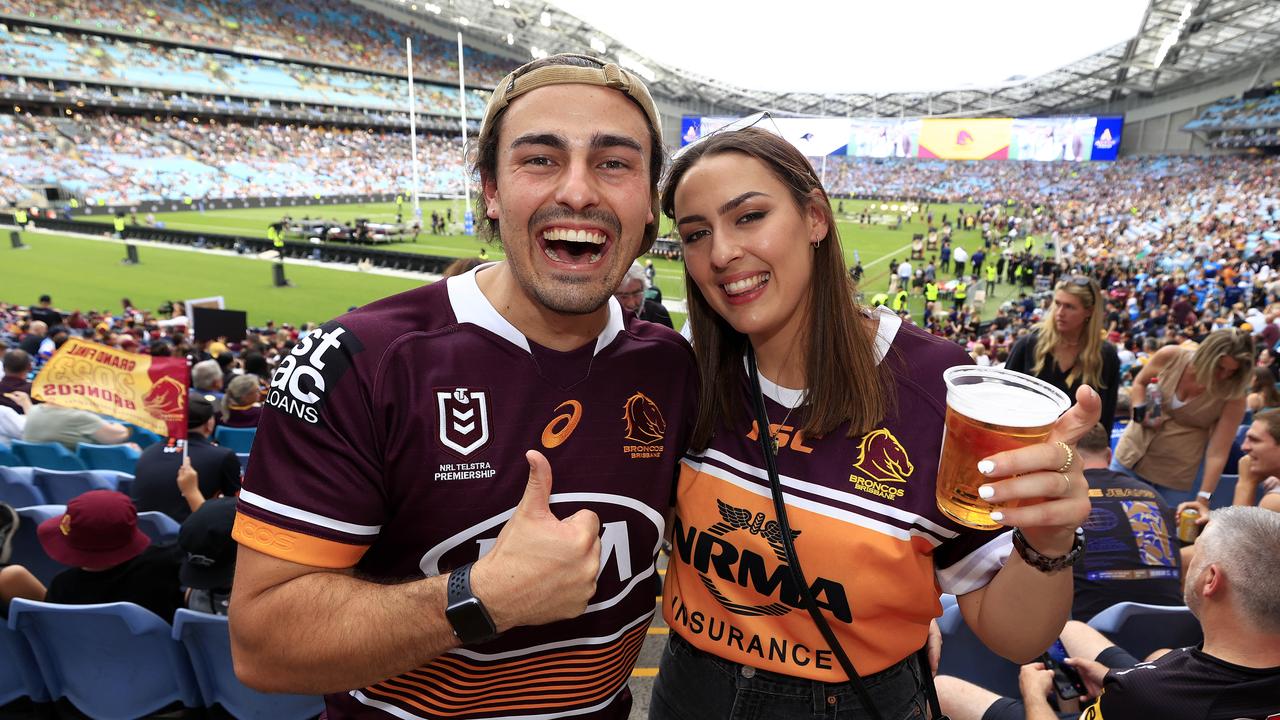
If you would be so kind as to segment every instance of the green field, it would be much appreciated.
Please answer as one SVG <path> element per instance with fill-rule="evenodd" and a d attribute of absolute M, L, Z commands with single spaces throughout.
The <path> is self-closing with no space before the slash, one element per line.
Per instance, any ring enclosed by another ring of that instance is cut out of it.
<path fill-rule="evenodd" d="M 291 265 L 288 274 L 295 287 L 278 289 L 271 286 L 269 262 L 262 260 L 141 246 L 142 265 L 121 265 L 122 250 L 118 244 L 37 233 L 25 234 L 28 250 L 0 250 L 0 301 L 27 304 L 43 293 L 51 294 L 62 309 L 118 309 L 120 297 L 129 297 L 138 307 L 155 308 L 164 301 L 218 295 L 226 297 L 227 307 L 248 310 L 250 323 L 322 321 L 346 311 L 349 307 L 416 286 L 419 281 L 371 274 Z M 395 203 L 165 213 L 155 215 L 170 228 L 266 238 L 266 227 L 287 212 L 297 219 L 305 216 L 349 220 L 360 216 L 383 222 L 395 219 Z M 856 251 L 866 271 L 862 287 L 867 298 L 888 286 L 891 259 L 901 259 L 907 254 L 913 233 L 926 231 L 922 216 L 898 230 L 881 225 L 859 226 L 854 216 L 867 204 L 863 201 L 844 201 L 845 214 L 837 216 L 847 265 L 853 265 Z M 378 246 L 388 249 L 456 257 L 473 257 L 484 246 L 493 260 L 503 257 L 499 244 L 486 245 L 474 236 L 422 234 L 417 243 L 396 243 Z M 658 285 L 667 301 L 685 299 L 682 264 L 655 258 Z M 461 217 L 462 201 L 424 201 L 423 214 L 452 207 L 455 219 Z M 971 251 L 981 243 L 977 232 L 956 231 L 953 242 Z M 991 316 L 1000 301 L 1015 293 L 1003 283 L 988 301 L 986 315 Z M 932 205 L 936 223 L 944 212 L 954 217 L 958 205 Z M 918 315 L 924 302 L 913 297 L 911 310 Z M 89 216 L 84 219 L 109 224 L 109 216 Z"/>

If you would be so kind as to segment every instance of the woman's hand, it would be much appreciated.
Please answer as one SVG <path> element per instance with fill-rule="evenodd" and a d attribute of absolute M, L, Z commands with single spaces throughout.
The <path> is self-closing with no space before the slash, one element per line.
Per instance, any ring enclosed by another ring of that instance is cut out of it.
<path fill-rule="evenodd" d="M 1075 531 L 1089 515 L 1091 509 L 1082 461 L 1075 447 L 1076 442 L 1098 423 L 1101 406 L 1100 396 L 1089 386 L 1081 386 L 1076 393 L 1077 403 L 1058 419 L 1044 442 L 990 456 L 979 463 L 979 471 L 991 478 L 1007 478 L 987 483 L 979 488 L 979 492 L 987 502 L 1000 507 L 991 515 L 993 520 L 1007 526 L 1020 528 L 1028 543 L 1040 553 L 1053 557 L 1067 554 L 1073 545 Z M 1058 472 L 1067 462 L 1069 456 L 1072 460 L 1064 472 Z"/>
<path fill-rule="evenodd" d="M 1196 524 L 1202 526 L 1208 522 L 1210 514 L 1210 508 L 1207 500 L 1197 497 L 1196 499 L 1180 503 L 1176 509 L 1175 518 L 1180 517 L 1182 513 L 1185 509 L 1192 508 L 1196 509 L 1200 515 L 1196 519 Z"/>

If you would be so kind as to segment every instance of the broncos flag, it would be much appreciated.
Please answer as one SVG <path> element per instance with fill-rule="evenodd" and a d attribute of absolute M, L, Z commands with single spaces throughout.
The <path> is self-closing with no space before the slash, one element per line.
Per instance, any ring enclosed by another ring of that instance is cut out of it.
<path fill-rule="evenodd" d="M 67 341 L 49 360 L 32 383 L 32 398 L 59 406 L 104 414 L 175 439 L 185 439 L 187 435 L 189 369 L 186 358 L 151 357 L 73 338 Z"/>

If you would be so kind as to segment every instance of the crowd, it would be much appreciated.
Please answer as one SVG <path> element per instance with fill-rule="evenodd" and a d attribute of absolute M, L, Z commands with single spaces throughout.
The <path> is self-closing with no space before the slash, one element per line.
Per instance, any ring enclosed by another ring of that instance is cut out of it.
<path fill-rule="evenodd" d="M 454 41 L 438 38 L 344 0 L 302 0 L 265 4 L 244 0 L 221 0 L 198 2 L 192 0 L 158 3 L 129 0 L 97 2 L 90 0 L 0 0 L 0 12 L 67 23 L 88 24 L 121 32 L 164 38 L 183 44 L 246 48 L 301 59 L 349 65 L 399 74 L 404 70 L 405 37 L 414 39 L 416 73 L 422 77 L 449 81 L 456 77 L 457 51 Z M 509 68 L 508 60 L 468 47 L 464 49 L 466 70 L 477 85 L 493 86 Z M 280 33 L 281 24 L 291 28 L 292 32 Z"/>
<path fill-rule="evenodd" d="M 14 184 L 58 184 L 93 203 L 121 204 L 160 199 L 324 195 L 405 191 L 412 175 L 408 134 L 404 131 L 359 127 L 333 127 L 265 122 L 163 118 L 86 111 L 72 115 L 0 114 L 0 158 Z M 464 176 L 460 139 L 439 134 L 419 133 L 420 186 L 425 193 L 461 193 Z"/>
<path fill-rule="evenodd" d="M 37 32 L 44 29 L 19 26 L 0 26 L 0 58 L 7 74 L 37 78 L 53 76 L 61 80 L 122 85 L 126 87 L 253 98 L 351 108 L 368 108 L 385 111 L 407 111 L 409 104 L 409 83 L 401 78 L 287 62 L 263 57 L 253 58 L 205 50 L 159 47 L 97 35 L 67 31 Z M 455 84 L 415 83 L 415 102 L 419 113 L 457 117 L 459 92 Z M 467 112 L 474 117 L 483 112 L 486 93 L 469 90 Z"/>

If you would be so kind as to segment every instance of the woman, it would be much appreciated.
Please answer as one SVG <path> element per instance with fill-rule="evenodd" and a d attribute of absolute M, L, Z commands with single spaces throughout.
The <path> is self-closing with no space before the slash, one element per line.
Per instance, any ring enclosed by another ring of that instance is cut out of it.
<path fill-rule="evenodd" d="M 935 481 L 945 413 L 944 368 L 970 362 L 962 347 L 925 333 L 888 312 L 859 307 L 846 272 L 829 201 L 809 162 L 790 144 L 767 131 L 753 128 L 710 135 L 675 159 L 661 201 L 682 236 L 693 343 L 704 382 L 692 442 L 679 482 L 663 608 L 672 632 L 655 686 L 651 719 L 869 717 L 858 691 L 806 609 L 767 480 L 765 451 L 774 456 L 785 487 L 791 540 L 817 608 L 864 682 L 880 718 L 892 719 L 923 711 L 928 670 L 918 658 L 932 619 L 941 613 L 936 583 L 957 596 L 967 622 L 996 652 L 1025 661 L 1037 655 L 1055 638 L 1071 605 L 1071 573 L 1045 574 L 1024 560 L 1026 545 L 1001 564 L 1009 534 L 971 530 L 950 521 L 937 509 Z M 1079 461 L 1065 462 L 1071 444 L 1098 420 L 1098 395 L 1083 388 L 1078 405 L 1059 420 L 1049 442 L 993 456 L 978 464 L 994 480 L 982 494 L 1001 507 L 997 522 L 1020 529 L 1030 547 L 1065 564 L 1079 546 L 1074 530 L 1090 511 Z M 757 396 L 743 363 L 755 358 L 766 421 L 755 423 Z M 1032 506 L 1007 505 L 1014 498 L 1049 500 Z"/>
<path fill-rule="evenodd" d="M 1252 378 L 1249 392 L 1246 402 L 1247 409 L 1255 414 L 1265 409 L 1280 407 L 1280 393 L 1277 389 L 1274 377 L 1269 368 L 1255 366 L 1252 371 Z"/>
<path fill-rule="evenodd" d="M 1192 487 L 1203 464 L 1203 478 L 1198 496 L 1206 501 L 1216 488 L 1244 413 L 1253 360 L 1253 339 L 1248 331 L 1225 330 L 1212 333 L 1196 348 L 1168 346 L 1156 352 L 1138 374 L 1131 390 L 1132 418 L 1116 448 L 1111 469 L 1129 472 L 1150 483 L 1174 506 L 1197 497 Z M 1156 417 L 1147 395 L 1149 382 L 1156 380 L 1161 396 L 1160 414 Z"/>
<path fill-rule="evenodd" d="M 243 374 L 235 377 L 227 387 L 219 425 L 236 428 L 256 428 L 260 419 L 262 408 L 260 401 L 261 395 L 261 382 L 257 375 Z"/>
<path fill-rule="evenodd" d="M 1039 378 L 1058 388 L 1072 398 L 1080 385 L 1087 385 L 1098 390 L 1102 397 L 1102 423 L 1109 433 L 1115 420 L 1116 399 L 1120 383 L 1119 358 L 1114 346 L 1103 339 L 1104 302 L 1098 285 L 1090 278 L 1078 275 L 1065 278 L 1056 285 L 1050 310 L 1029 335 L 1019 340 L 1012 349 L 1006 368 Z"/>

